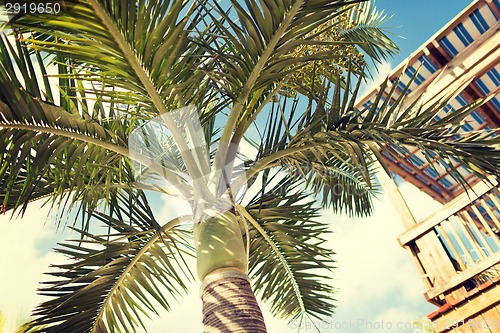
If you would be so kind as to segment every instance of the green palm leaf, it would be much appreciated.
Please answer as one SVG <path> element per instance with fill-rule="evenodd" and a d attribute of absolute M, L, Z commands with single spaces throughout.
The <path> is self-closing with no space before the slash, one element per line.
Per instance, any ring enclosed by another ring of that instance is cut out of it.
<path fill-rule="evenodd" d="M 257 112 L 262 110 L 256 106 L 259 100 L 270 100 L 279 84 L 292 70 L 300 68 L 300 63 L 328 58 L 337 58 L 336 54 L 325 52 L 315 53 L 302 57 L 290 57 L 290 52 L 302 45 L 325 43 L 314 39 L 310 34 L 315 28 L 347 11 L 352 1 L 330 1 L 326 3 L 297 0 L 289 2 L 283 1 L 246 2 L 244 7 L 236 1 L 231 1 L 231 6 L 237 19 L 233 18 L 231 11 L 217 5 L 205 7 L 203 14 L 210 18 L 211 23 L 207 27 L 216 38 L 208 40 L 205 44 L 207 49 L 212 51 L 214 67 L 209 73 L 216 82 L 224 82 L 224 90 L 232 99 L 233 105 L 227 121 L 227 125 L 221 135 L 222 148 L 217 151 L 215 160 L 217 168 L 234 160 L 234 151 L 227 155 L 228 150 L 226 146 L 229 142 L 239 144 L 242 138 L 244 129 L 248 127 Z M 335 46 L 339 41 L 326 42 Z M 219 15 L 221 20 L 214 16 Z"/>
<path fill-rule="evenodd" d="M 138 327 L 144 327 L 143 318 L 150 318 L 150 313 L 157 314 L 158 305 L 168 310 L 171 306 L 171 297 L 178 298 L 187 290 L 186 283 L 192 276 L 183 256 L 193 254 L 188 233 L 177 226 L 184 218 L 176 218 L 163 226 L 160 234 L 150 226 L 158 223 L 153 216 L 146 198 L 142 192 L 130 191 L 126 194 L 118 196 L 119 204 L 107 214 L 96 210 L 91 213 L 92 217 L 102 222 L 111 231 L 103 235 L 95 235 L 83 230 L 74 229 L 82 236 L 77 240 L 61 244 L 57 251 L 72 260 L 66 264 L 55 265 L 58 271 L 50 273 L 56 279 L 40 290 L 42 295 L 51 296 L 51 299 L 41 304 L 34 312 L 35 318 L 28 326 L 34 330 L 41 325 L 44 332 L 135 332 Z"/>
<path fill-rule="evenodd" d="M 320 105 L 313 111 L 311 109 L 304 112 L 295 133 L 283 135 L 281 140 L 276 140 L 281 145 L 279 149 L 272 150 L 248 169 L 246 177 L 251 178 L 263 170 L 274 167 L 287 159 L 314 162 L 330 161 L 343 162 L 350 166 L 351 174 L 358 174 L 364 177 L 366 184 L 370 184 L 369 175 L 373 174 L 370 168 L 376 158 L 384 168 L 385 163 L 380 153 L 381 150 L 394 159 L 408 159 L 409 153 L 408 146 L 419 148 L 425 156 L 437 156 L 440 158 L 429 158 L 429 163 L 434 167 L 441 165 L 464 186 L 468 186 L 458 170 L 449 166 L 451 157 L 458 159 L 464 165 L 470 167 L 472 172 L 481 179 L 486 179 L 488 174 L 498 176 L 500 142 L 495 129 L 478 132 L 463 132 L 462 126 L 467 116 L 491 98 L 494 94 L 485 99 L 474 102 L 455 111 L 437 122 L 433 121 L 436 114 L 445 108 L 452 96 L 448 96 L 436 102 L 419 105 L 419 99 L 408 105 L 405 104 L 404 91 L 398 96 L 393 88 L 387 96 L 385 87 L 389 84 L 387 80 L 383 83 L 373 105 L 361 110 L 353 109 L 359 87 L 359 82 L 353 93 L 343 91 L 337 86 L 332 99 L 328 99 L 324 96 L 314 97 L 326 101 L 327 107 Z M 395 85 L 400 81 L 396 80 Z"/>
<path fill-rule="evenodd" d="M 103 185 L 104 194 L 106 185 L 111 188 L 113 184 L 133 182 L 132 175 L 124 160 L 129 151 L 124 147 L 120 133 L 127 125 L 115 120 L 104 126 L 99 125 L 91 119 L 85 119 L 77 113 L 69 113 L 55 106 L 36 100 L 11 85 L 2 79 L 2 89 L 0 105 L 2 113 L 0 136 L 0 149 L 1 163 L 0 174 L 2 178 L 2 202 L 9 209 L 18 207 L 26 202 L 50 194 L 58 197 L 68 191 L 73 191 L 79 196 L 89 193 L 87 186 Z M 11 98 L 9 92 L 16 92 L 18 98 Z M 100 167 L 100 171 L 90 167 L 93 165 Z"/>
<path fill-rule="evenodd" d="M 340 89 L 340 83 L 336 87 L 332 101 L 329 105 L 321 104 L 323 100 L 328 100 L 329 89 L 325 88 L 309 98 L 306 110 L 301 111 L 305 104 L 298 98 L 292 99 L 288 97 L 276 98 L 268 112 L 266 123 L 261 133 L 256 160 L 267 168 L 275 167 L 280 168 L 295 179 L 304 179 L 306 185 L 315 195 L 320 197 L 323 207 L 331 207 L 336 212 L 344 212 L 350 215 L 369 215 L 373 210 L 372 198 L 378 191 L 378 186 L 374 178 L 375 165 L 373 161 L 359 158 L 358 153 L 365 148 L 360 143 L 329 140 L 323 144 L 315 144 L 307 145 L 310 138 L 325 132 L 329 128 L 339 128 L 339 123 L 346 114 L 352 108 L 353 100 L 346 98 L 348 93 Z M 337 75 L 336 82 L 341 82 L 341 77 Z M 290 154 L 285 153 L 290 147 Z M 327 77 L 322 80 L 328 82 Z M 273 156 L 280 157 L 273 160 Z"/>
<path fill-rule="evenodd" d="M 319 318 L 333 313 L 334 289 L 326 280 L 333 266 L 332 251 L 326 247 L 324 237 L 328 230 L 328 226 L 316 220 L 319 215 L 319 209 L 314 206 L 314 201 L 307 201 L 307 194 L 299 194 L 294 192 L 299 189 L 300 182 L 293 182 L 285 178 L 278 179 L 275 186 L 268 189 L 265 193 L 259 192 L 245 208 L 239 207 L 244 217 L 248 221 L 251 240 L 250 247 L 249 270 L 256 292 L 265 301 L 270 303 L 273 314 L 289 319 L 302 318 L 308 316 Z"/>
<path fill-rule="evenodd" d="M 94 95 L 91 110 L 85 98 L 79 103 L 75 102 L 75 90 L 82 82 L 61 74 L 59 81 L 61 94 L 60 101 L 62 108 L 53 104 L 55 95 L 49 83 L 42 79 L 43 86 L 39 86 L 39 75 L 44 75 L 48 72 L 40 56 L 38 62 L 39 70 L 35 71 L 31 63 L 19 60 L 18 53 L 26 57 L 31 56 L 25 44 L 16 39 L 17 54 L 7 38 L 2 38 L 0 45 L 0 55 L 3 61 L 0 76 L 0 107 L 1 111 L 0 128 L 0 173 L 2 177 L 0 198 L 6 209 L 25 208 L 28 202 L 46 196 L 54 198 L 71 197 L 71 204 L 81 200 L 84 206 L 94 207 L 101 199 L 109 200 L 115 188 L 143 186 L 134 181 L 134 174 L 128 158 L 130 154 L 127 144 L 127 136 L 140 122 L 135 117 L 128 114 L 123 105 L 111 99 L 104 103 L 102 95 Z M 71 70 L 71 66 L 58 63 L 59 72 L 67 73 Z M 17 78 L 16 67 L 24 74 L 22 84 Z M 156 170 L 162 169 L 158 164 Z M 84 95 L 80 89 L 78 93 Z"/>
<path fill-rule="evenodd" d="M 33 48 L 53 53 L 72 59 L 82 70 L 80 77 L 105 85 L 123 88 L 123 99 L 130 101 L 141 102 L 144 106 L 142 111 L 156 114 L 168 111 L 160 100 L 172 93 L 172 88 L 181 90 L 181 86 L 177 86 L 192 68 L 184 62 L 179 63 L 186 49 L 190 47 L 186 26 L 190 11 L 186 14 L 185 3 L 176 1 L 149 2 L 139 0 L 123 6 L 121 1 L 113 1 L 102 3 L 93 0 L 79 1 L 69 12 L 55 20 L 49 16 L 34 17 L 25 16 L 15 21 L 15 26 L 22 29 L 29 29 L 35 33 L 33 38 L 28 38 Z M 188 95 L 192 90 L 182 86 L 182 90 Z M 87 52 L 90 48 L 94 52 Z M 187 65 L 183 70 L 178 70 Z"/>
<path fill-rule="evenodd" d="M 80 1 L 67 13 L 56 20 L 48 16 L 37 17 L 25 16 L 15 21 L 15 26 L 25 30 L 30 29 L 35 33 L 25 41 L 32 48 L 70 59 L 76 70 L 68 74 L 70 78 L 84 83 L 75 86 L 76 94 L 88 94 L 100 96 L 104 101 L 134 106 L 131 112 L 145 120 L 162 113 L 166 125 L 180 150 L 189 174 L 193 178 L 197 178 L 199 171 L 175 123 L 168 112 L 172 110 L 192 103 L 200 107 L 201 118 L 205 119 L 207 114 L 213 113 L 218 104 L 209 103 L 214 94 L 209 92 L 210 86 L 202 71 L 198 70 L 203 65 L 205 50 L 189 37 L 188 32 L 195 30 L 197 23 L 191 20 L 191 15 L 196 16 L 196 7 L 187 8 L 188 3 L 175 1 L 165 1 L 151 2 L 139 0 L 129 6 L 123 6 L 121 0 L 102 3 L 96 0 Z M 96 52 L 87 52 L 90 48 Z"/>
<path fill-rule="evenodd" d="M 408 152 L 405 147 L 417 147 L 428 159 L 431 166 L 442 165 L 450 174 L 466 188 L 467 184 L 458 170 L 453 168 L 449 168 L 451 157 L 458 159 L 465 166 L 471 166 L 472 173 L 481 179 L 485 180 L 488 174 L 498 176 L 500 142 L 495 129 L 465 132 L 462 127 L 466 121 L 466 117 L 493 97 L 494 93 L 485 98 L 473 102 L 445 116 L 438 121 L 434 120 L 436 115 L 447 106 L 453 95 L 446 96 L 434 102 L 422 104 L 419 98 L 407 106 L 404 99 L 405 90 L 398 97 L 392 89 L 386 100 L 382 102 L 383 91 L 388 84 L 388 78 L 383 84 L 374 104 L 367 108 L 365 117 L 348 126 L 349 133 L 342 133 L 343 137 L 359 142 L 370 142 L 369 148 L 382 163 L 382 159 L 376 151 L 382 150 L 397 160 L 408 158 Z M 434 159 L 429 158 L 438 154 L 440 158 Z M 329 133 L 337 138 L 339 134 Z M 388 104 L 390 100 L 394 100 L 393 104 Z"/>
<path fill-rule="evenodd" d="M 372 59 L 380 63 L 382 60 L 386 59 L 390 56 L 395 54 L 400 50 L 397 46 L 387 35 L 387 30 L 382 27 L 391 17 L 386 15 L 383 11 L 378 11 L 375 6 L 375 2 L 366 1 L 359 4 L 350 10 L 350 16 L 348 22 L 352 22 L 340 31 L 340 36 L 347 41 L 355 43 L 366 54 Z"/>

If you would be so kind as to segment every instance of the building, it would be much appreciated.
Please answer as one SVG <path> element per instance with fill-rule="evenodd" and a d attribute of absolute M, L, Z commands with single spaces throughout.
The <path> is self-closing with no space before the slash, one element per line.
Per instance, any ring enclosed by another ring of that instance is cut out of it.
<path fill-rule="evenodd" d="M 397 159 L 384 155 L 390 170 L 443 204 L 443 208 L 422 221 L 416 222 L 392 182 L 383 181 L 384 187 L 392 193 L 398 205 L 406 230 L 399 238 L 400 243 L 414 259 L 427 289 L 426 299 L 437 306 L 437 310 L 427 316 L 433 321 L 436 332 L 500 332 L 500 193 L 497 186 L 489 185 L 475 177 L 468 168 L 453 158 L 444 160 L 439 156 L 425 156 L 416 148 L 407 154 L 406 158 Z M 500 0 L 475 0 L 466 8 L 418 49 L 388 77 L 392 83 L 401 75 L 403 84 L 397 86 L 395 91 L 402 93 L 404 86 L 419 71 L 406 93 L 405 102 L 409 105 L 426 90 L 422 103 L 431 103 L 446 95 L 453 94 L 453 99 L 436 118 L 437 121 L 445 114 L 453 111 L 480 97 L 493 94 L 493 98 L 467 118 L 462 128 L 466 131 L 500 127 L 500 59 Z M 475 190 L 466 193 L 460 183 L 446 171 L 455 167 Z M 358 103 L 358 108 L 369 106 L 373 101 L 376 90 L 366 93 Z M 432 169 L 427 161 L 441 159 L 442 167 Z M 385 92 L 389 92 L 394 86 L 387 85 Z"/>

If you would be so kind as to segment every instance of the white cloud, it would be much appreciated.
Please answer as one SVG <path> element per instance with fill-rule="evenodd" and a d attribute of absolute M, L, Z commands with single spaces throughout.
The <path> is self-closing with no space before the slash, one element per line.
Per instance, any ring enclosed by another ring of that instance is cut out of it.
<path fill-rule="evenodd" d="M 433 199 L 410 183 L 408 182 L 404 182 L 398 186 L 398 187 L 403 197 L 407 198 L 411 198 L 411 200 L 407 200 L 407 204 L 414 217 L 417 222 L 420 222 L 444 206 Z"/>
<path fill-rule="evenodd" d="M 192 213 L 191 207 L 187 201 L 168 195 L 162 194 L 160 198 L 161 205 L 161 209 L 157 212 L 155 212 L 155 216 L 157 220 L 161 221 L 160 224 L 162 225 L 175 218 L 179 216 L 186 215 L 191 215 Z"/>
<path fill-rule="evenodd" d="M 418 319 L 413 312 L 406 308 L 390 308 L 380 314 L 371 324 L 373 326 L 377 326 L 382 327 L 380 331 L 385 332 L 383 331 L 398 333 L 408 333 L 412 331 L 413 327 L 413 322 Z"/>
<path fill-rule="evenodd" d="M 424 315 L 433 308 L 427 304 L 423 296 L 425 287 L 409 254 L 400 247 L 396 238 L 404 231 L 403 224 L 388 197 L 382 194 L 376 206 L 374 215 L 367 218 L 357 219 L 350 219 L 343 217 L 335 218 L 329 215 L 334 232 L 330 240 L 333 248 L 336 252 L 337 267 L 335 271 L 336 278 L 334 283 L 339 289 L 336 315 L 331 320 L 337 323 L 361 323 L 357 326 L 345 325 L 345 329 L 341 330 L 331 328 L 334 332 L 351 333 L 371 332 L 368 324 L 383 320 L 390 321 L 400 318 L 411 321 Z M 413 201 L 414 193 L 407 191 L 407 201 Z M 415 198 L 419 197 L 418 192 Z"/>
<path fill-rule="evenodd" d="M 40 287 L 39 282 L 48 279 L 43 273 L 49 271 L 49 265 L 63 261 L 63 256 L 47 250 L 55 246 L 56 241 L 55 232 L 55 227 L 47 217 L 48 209 L 38 204 L 32 204 L 23 219 L 9 220 L 10 215 L 2 215 L 0 219 L 0 232 L 2 239 L 0 243 L 0 264 L 1 268 L 0 299 L 0 311 L 7 316 L 7 322 L 3 333 L 13 332 L 17 323 L 27 320 L 33 308 L 42 301 L 42 297 L 37 294 L 36 290 Z"/>

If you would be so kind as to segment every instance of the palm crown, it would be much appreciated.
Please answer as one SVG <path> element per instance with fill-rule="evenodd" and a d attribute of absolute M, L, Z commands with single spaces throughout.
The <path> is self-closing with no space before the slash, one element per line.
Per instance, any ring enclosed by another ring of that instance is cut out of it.
<path fill-rule="evenodd" d="M 373 172 L 382 151 L 405 158 L 406 146 L 417 146 L 423 151 L 456 157 L 484 180 L 487 173 L 498 175 L 499 141 L 494 131 L 460 133 L 461 120 L 485 101 L 477 101 L 434 123 L 434 115 L 448 103 L 444 99 L 431 105 L 418 103 L 403 107 L 404 92 L 392 101 L 381 98 L 388 82 L 384 82 L 377 100 L 368 109 L 356 110 L 354 106 L 366 65 L 358 48 L 377 62 L 398 50 L 380 26 L 387 18 L 370 4 L 336 0 L 298 1 L 231 1 L 227 9 L 215 1 L 116 1 L 80 0 L 60 15 L 23 16 L 14 18 L 12 38 L 3 37 L 0 47 L 0 114 L 0 197 L 6 209 L 24 211 L 31 201 L 47 197 L 64 211 L 77 209 L 82 224 L 76 229 L 82 239 L 62 245 L 56 250 L 74 259 L 51 274 L 56 278 L 40 291 L 53 297 L 36 308 L 30 331 L 41 327 L 48 332 L 96 332 L 134 330 L 150 312 L 155 313 L 157 303 L 169 310 L 172 298 L 181 295 L 192 275 L 184 256 L 196 256 L 198 276 L 202 281 L 227 268 L 248 274 L 257 295 L 270 302 L 273 313 L 286 318 L 322 317 L 333 313 L 333 288 L 326 279 L 333 265 L 332 252 L 323 242 L 328 226 L 317 221 L 320 206 L 363 216 L 372 212 L 371 198 L 377 190 Z M 162 222 L 156 219 L 148 201 L 154 191 L 178 195 L 190 204 L 193 214 Z M 167 179 L 171 186 L 138 177 L 137 167 Z M 136 133 L 150 154 L 131 153 L 130 139 Z M 195 115 L 194 127 L 179 123 L 173 110 Z M 237 150 L 245 138 L 253 144 L 252 156 L 245 156 Z M 222 332 L 231 331 L 238 319 L 228 315 Z M 109 227 L 107 233 L 97 235 L 92 225 L 99 222 Z M 151 124 L 159 126 L 169 134 L 159 139 Z M 222 202 L 229 204 L 215 215 L 209 211 Z M 256 123 L 257 133 L 252 140 L 248 135 Z M 168 150 L 168 158 L 151 158 Z M 461 180 L 460 172 L 451 169 L 451 175 Z M 239 174 L 235 173 L 238 159 L 242 161 Z M 210 319 L 204 321 L 210 332 Z M 193 229 L 183 222 L 193 222 Z"/>

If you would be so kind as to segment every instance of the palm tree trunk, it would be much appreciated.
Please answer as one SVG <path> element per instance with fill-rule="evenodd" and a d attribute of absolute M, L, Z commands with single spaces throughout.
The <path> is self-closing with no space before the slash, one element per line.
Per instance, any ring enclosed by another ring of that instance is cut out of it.
<path fill-rule="evenodd" d="M 221 268 L 207 275 L 204 279 L 201 288 L 201 293 L 204 330 L 205 333 L 263 333 L 267 332 L 262 313 L 256 299 L 251 287 L 248 275 L 237 269 L 233 268 Z"/>

